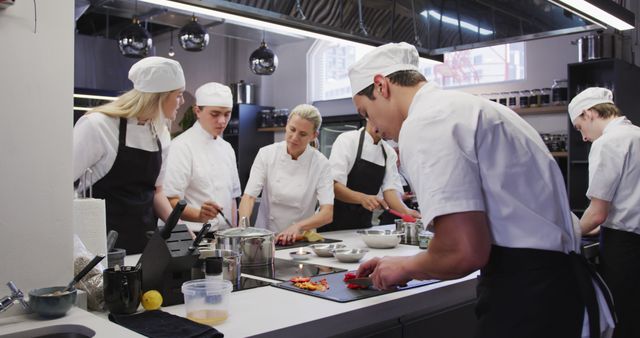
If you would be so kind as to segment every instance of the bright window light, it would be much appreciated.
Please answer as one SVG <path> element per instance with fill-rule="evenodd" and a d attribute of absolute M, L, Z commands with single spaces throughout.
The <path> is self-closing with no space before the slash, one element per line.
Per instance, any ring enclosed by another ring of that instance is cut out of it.
<path fill-rule="evenodd" d="M 442 15 L 434 10 L 425 11 L 427 10 L 421 12 L 421 15 L 427 18 L 430 16 L 445 23 L 457 26 L 458 24 L 458 20 L 454 18 L 448 16 Z M 489 35 L 493 34 L 493 31 L 482 28 L 465 21 L 460 20 L 459 22 L 461 27 L 468 30 L 473 32 L 477 32 L 481 35 Z"/>
<path fill-rule="evenodd" d="M 627 30 L 635 28 L 633 26 L 615 16 L 584 0 L 549 0 L 549 1 L 590 21 L 592 18 L 612 27 L 618 30 Z M 586 15 L 590 17 L 585 17 Z"/>

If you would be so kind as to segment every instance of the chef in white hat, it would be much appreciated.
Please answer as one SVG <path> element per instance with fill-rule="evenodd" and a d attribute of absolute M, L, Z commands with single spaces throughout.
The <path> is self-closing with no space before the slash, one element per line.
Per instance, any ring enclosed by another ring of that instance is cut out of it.
<path fill-rule="evenodd" d="M 235 198 L 240 197 L 241 192 L 235 154 L 233 148 L 223 137 L 223 133 L 230 120 L 233 106 L 232 94 L 229 87 L 215 82 L 210 82 L 199 87 L 195 93 L 196 103 L 193 108 L 197 118 L 195 124 L 172 141 L 171 152 L 168 157 L 164 190 L 173 206 L 181 199 L 185 199 L 188 204 L 181 217 L 185 221 L 199 223 L 186 223 L 192 231 L 199 231 L 204 223 L 211 223 L 213 229 L 228 226 L 223 215 L 232 223 L 236 223 L 236 206 Z"/>
<path fill-rule="evenodd" d="M 79 185 L 79 190 L 85 190 L 92 186 L 93 197 L 105 199 L 107 230 L 116 230 L 119 234 L 115 247 L 125 248 L 128 254 L 142 253 L 147 241 L 147 231 L 154 231 L 157 226 L 157 216 L 165 221 L 172 209 L 162 189 L 164 161 L 168 153 L 171 138 L 165 121 L 175 119 L 178 107 L 184 102 L 183 97 L 185 79 L 180 63 L 161 57 L 147 57 L 134 64 L 127 75 L 135 87 L 108 104 L 94 108 L 78 120 L 74 128 L 73 141 L 73 179 L 78 181 L 89 168 L 93 174 L 87 175 L 88 182 Z"/>
<path fill-rule="evenodd" d="M 599 337 L 608 312 L 596 303 L 596 293 L 602 293 L 594 288 L 584 258 L 578 254 L 580 246 L 579 237 L 574 231 L 563 178 L 559 168 L 535 129 L 507 107 L 476 96 L 456 91 L 445 91 L 428 82 L 418 70 L 418 51 L 407 43 L 393 43 L 376 48 L 354 64 L 349 70 L 354 103 L 360 115 L 367 119 L 384 138 L 399 141 L 401 162 L 416 193 L 424 223 L 433 222 L 434 236 L 427 251 L 410 257 L 373 258 L 359 266 L 358 276 L 371 276 L 376 287 L 387 289 L 414 279 L 456 279 L 481 269 L 476 312 L 478 319 L 476 337 L 580 337 L 586 300 L 589 304 L 588 310 L 592 337 Z"/>
<path fill-rule="evenodd" d="M 640 175 L 640 128 L 632 124 L 620 111 L 613 101 L 613 93 L 607 88 L 591 87 L 585 90 L 572 99 L 568 107 L 571 120 L 575 128 L 580 131 L 585 142 L 592 142 L 589 154 L 589 184 L 586 196 L 591 200 L 579 223 L 583 234 L 590 233 L 600 225 L 601 244 L 600 249 L 600 264 L 604 278 L 611 290 L 618 318 L 618 322 L 613 337 L 640 337 L 640 322 L 637 317 L 640 312 L 640 262 Z"/>

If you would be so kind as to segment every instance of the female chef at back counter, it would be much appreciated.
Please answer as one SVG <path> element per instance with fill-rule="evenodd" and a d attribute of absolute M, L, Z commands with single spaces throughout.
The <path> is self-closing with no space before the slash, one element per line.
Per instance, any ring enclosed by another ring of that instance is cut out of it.
<path fill-rule="evenodd" d="M 74 181 L 79 179 L 89 167 L 93 172 L 90 176 L 94 197 L 105 199 L 107 230 L 116 230 L 119 234 L 115 247 L 123 248 L 130 254 L 142 252 L 147 242 L 146 232 L 156 230 L 157 216 L 165 221 L 171 211 L 171 207 L 162 189 L 162 164 L 167 155 L 170 142 L 170 136 L 164 121 L 174 119 L 178 108 L 184 101 L 182 96 L 186 82 L 179 62 L 161 57 L 147 57 L 134 64 L 129 71 L 128 77 L 133 82 L 134 88 L 121 96 L 113 102 L 95 108 L 79 119 L 74 128 L 73 169 Z M 81 184 L 80 189 L 88 189 Z"/>
<path fill-rule="evenodd" d="M 316 107 L 304 104 L 294 108 L 289 114 L 284 141 L 272 144 L 260 149 L 254 161 L 246 187 L 239 208 L 239 216 L 250 218 L 256 198 L 263 191 L 255 226 L 269 229 L 277 233 L 277 243 L 290 244 L 304 231 L 320 227 L 332 221 L 334 192 L 330 165 L 328 159 L 309 144 L 316 138 L 321 124 L 321 116 Z M 315 212 L 317 201 L 320 205 L 319 212 Z"/>

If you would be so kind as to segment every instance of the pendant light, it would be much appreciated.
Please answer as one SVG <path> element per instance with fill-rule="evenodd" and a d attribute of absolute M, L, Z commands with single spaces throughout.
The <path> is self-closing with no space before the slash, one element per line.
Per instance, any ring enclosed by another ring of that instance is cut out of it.
<path fill-rule="evenodd" d="M 143 58 L 147 56 L 153 44 L 151 36 L 147 30 L 141 26 L 138 18 L 134 16 L 131 24 L 122 30 L 119 35 L 118 44 L 120 51 L 124 56 L 134 58 Z"/>
<path fill-rule="evenodd" d="M 189 51 L 202 51 L 208 45 L 209 41 L 209 35 L 207 31 L 197 22 L 197 18 L 193 15 L 190 22 L 181 28 L 179 35 L 179 40 L 180 44 L 184 50 Z"/>
<path fill-rule="evenodd" d="M 268 48 L 265 42 L 264 35 L 264 30 L 263 32 L 263 38 L 259 48 L 254 51 L 250 56 L 249 65 L 251 70 L 254 74 L 261 75 L 270 75 L 274 73 L 278 65 L 278 58 L 272 50 Z"/>
<path fill-rule="evenodd" d="M 175 53 L 173 42 L 174 41 L 173 34 L 173 30 L 171 30 L 170 35 L 170 44 L 168 52 L 168 56 L 171 57 L 172 57 L 176 54 Z"/>

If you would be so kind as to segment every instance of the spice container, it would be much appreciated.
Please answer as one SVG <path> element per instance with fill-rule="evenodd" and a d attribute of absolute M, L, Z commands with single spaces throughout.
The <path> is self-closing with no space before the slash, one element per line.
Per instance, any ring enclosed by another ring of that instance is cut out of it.
<path fill-rule="evenodd" d="M 541 93 L 539 101 L 539 105 L 542 106 L 549 106 L 551 102 L 551 88 L 542 88 L 541 91 Z"/>
<path fill-rule="evenodd" d="M 552 94 L 552 101 L 551 99 L 553 105 L 562 105 L 567 104 L 568 100 L 568 96 L 567 81 L 566 79 L 555 79 L 552 88 L 551 86 Z"/>
<path fill-rule="evenodd" d="M 532 89 L 529 98 L 529 107 L 533 108 L 538 107 L 540 106 L 540 102 L 542 91 L 539 89 Z"/>
<path fill-rule="evenodd" d="M 214 325 L 222 323 L 228 318 L 229 314 L 228 310 L 229 304 L 229 299 L 232 289 L 232 283 L 226 280 L 204 279 L 199 279 L 183 283 L 182 288 L 187 318 L 196 322 L 207 325 Z"/>
<path fill-rule="evenodd" d="M 522 90 L 520 91 L 520 95 L 519 104 L 520 108 L 528 108 L 529 106 L 529 100 L 531 93 L 531 91 L 529 90 Z"/>
<path fill-rule="evenodd" d="M 509 94 L 508 101 L 508 105 L 510 108 L 514 108 L 518 107 L 518 97 L 520 96 L 520 92 L 518 91 L 511 91 Z"/>
<path fill-rule="evenodd" d="M 499 100 L 498 102 L 502 105 L 507 106 L 508 104 L 508 99 L 509 93 L 507 92 L 501 92 L 499 96 Z"/>

